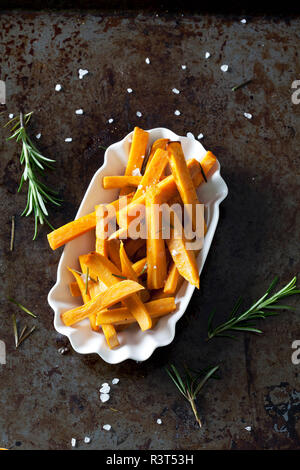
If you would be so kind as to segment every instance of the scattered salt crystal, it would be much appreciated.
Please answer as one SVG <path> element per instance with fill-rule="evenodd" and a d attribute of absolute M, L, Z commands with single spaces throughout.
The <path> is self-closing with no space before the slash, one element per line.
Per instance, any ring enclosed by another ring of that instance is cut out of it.
<path fill-rule="evenodd" d="M 85 75 L 89 73 L 88 70 L 84 69 L 80 69 L 78 70 L 79 78 L 80 79 L 82 79 Z"/>
<path fill-rule="evenodd" d="M 150 59 L 147 57 L 145 60 L 146 64 L 150 64 Z"/>
<path fill-rule="evenodd" d="M 137 111 L 136 114 L 139 118 L 140 117 L 142 116 L 142 113 L 139 111 Z"/>
<path fill-rule="evenodd" d="M 184 71 L 186 69 L 186 65 L 182 65 L 181 67 Z"/>
<path fill-rule="evenodd" d="M 251 426 L 246 426 L 245 429 L 246 430 L 250 432 L 252 430 Z"/>
<path fill-rule="evenodd" d="M 69 137 L 65 139 L 65 142 L 72 142 L 72 138 Z"/>
<path fill-rule="evenodd" d="M 227 72 L 229 67 L 227 64 L 222 64 L 224 65 L 220 65 L 222 66 L 220 67 L 223 72 Z"/>
<path fill-rule="evenodd" d="M 40 139 L 41 137 L 41 133 L 39 133 L 36 135 L 36 139 Z"/>
<path fill-rule="evenodd" d="M 71 442 L 72 447 L 76 447 L 76 440 L 77 439 L 73 438 L 72 437 Z"/>
<path fill-rule="evenodd" d="M 205 58 L 207 59 L 212 55 L 208 52 L 205 53 Z"/>
<path fill-rule="evenodd" d="M 83 113 L 83 109 L 78 109 L 74 112 L 78 115 L 82 115 Z"/>
<path fill-rule="evenodd" d="M 141 176 L 141 173 L 139 168 L 135 168 L 132 172 L 132 176 Z"/>
<path fill-rule="evenodd" d="M 55 91 L 58 91 L 56 92 L 61 91 L 62 87 L 60 84 L 56 84 L 55 89 Z"/>
<path fill-rule="evenodd" d="M 179 253 L 175 250 L 176 249 L 172 250 L 171 254 L 173 255 L 171 256 L 175 256 Z"/>
<path fill-rule="evenodd" d="M 181 92 L 176 88 L 173 88 L 172 91 L 173 93 L 178 94 Z"/>
<path fill-rule="evenodd" d="M 143 185 L 141 184 L 137 186 L 137 189 L 142 189 L 143 187 Z"/>
<path fill-rule="evenodd" d="M 119 383 L 119 378 L 115 378 L 112 380 L 112 384 L 114 385 Z"/>
<path fill-rule="evenodd" d="M 132 88 L 127 88 L 127 92 L 130 93 L 132 93 L 133 92 Z"/>
<path fill-rule="evenodd" d="M 107 424 L 105 424 L 104 426 L 103 424 L 103 429 L 107 431 L 110 431 L 111 429 L 111 425 Z"/>
<path fill-rule="evenodd" d="M 178 110 L 175 110 L 174 114 L 177 116 L 178 116 L 182 113 Z"/>
<path fill-rule="evenodd" d="M 204 136 L 201 132 L 198 136 L 198 139 L 201 140 Z"/>
<path fill-rule="evenodd" d="M 108 394 L 110 390 L 110 386 L 107 384 L 103 384 L 101 388 L 100 389 L 100 393 L 104 394 Z"/>
<path fill-rule="evenodd" d="M 84 443 L 88 443 L 87 444 L 91 442 L 91 438 L 87 436 L 84 438 Z"/>
<path fill-rule="evenodd" d="M 242 23 L 244 24 L 248 21 L 246 19 L 242 19 L 241 22 Z"/>
<path fill-rule="evenodd" d="M 112 118 L 111 118 L 109 120 L 108 118 L 108 123 L 112 124 L 111 123 L 115 120 Z"/>
<path fill-rule="evenodd" d="M 15 114 L 10 113 L 9 115 L 9 119 L 13 119 L 14 115 Z"/>
<path fill-rule="evenodd" d="M 157 420 L 157 424 L 160 424 L 158 425 L 162 424 L 162 421 L 159 417 Z"/>
<path fill-rule="evenodd" d="M 100 395 L 100 399 L 102 403 L 104 403 L 110 399 L 110 395 L 106 393 L 101 393 Z"/>
<path fill-rule="evenodd" d="M 187 137 L 191 139 L 195 139 L 194 135 L 190 132 L 188 132 L 187 135 Z"/>
<path fill-rule="evenodd" d="M 252 119 L 252 114 L 250 113 L 246 113 L 245 111 L 244 116 L 245 117 L 248 119 Z"/>
<path fill-rule="evenodd" d="M 157 266 L 155 265 L 154 264 L 153 269 L 157 269 Z"/>

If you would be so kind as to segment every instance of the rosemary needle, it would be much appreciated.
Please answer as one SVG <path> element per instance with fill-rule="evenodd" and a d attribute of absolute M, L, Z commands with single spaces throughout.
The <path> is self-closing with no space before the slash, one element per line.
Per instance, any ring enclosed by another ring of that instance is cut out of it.
<path fill-rule="evenodd" d="M 242 83 L 231 88 L 232 91 L 236 91 L 241 88 L 247 85 L 252 82 L 252 79 L 250 79 Z"/>
<path fill-rule="evenodd" d="M 37 316 L 33 313 L 30 311 L 25 307 L 24 306 L 13 299 L 12 298 L 8 298 L 8 300 L 16 305 L 25 312 L 31 316 L 35 318 L 37 318 Z"/>
<path fill-rule="evenodd" d="M 118 275 L 113 273 L 111 274 L 116 277 L 121 279 L 125 279 L 126 281 L 127 277 Z"/>
<path fill-rule="evenodd" d="M 10 251 L 13 251 L 14 245 L 15 226 L 15 216 L 12 216 L 11 223 L 11 232 L 10 247 Z"/>
<path fill-rule="evenodd" d="M 27 333 L 22 336 L 21 335 L 17 346 L 17 347 L 26 339 L 35 331 L 36 327 L 34 325 Z"/>
<path fill-rule="evenodd" d="M 12 316 L 13 328 L 15 343 L 16 349 L 18 346 L 18 341 L 19 343 L 18 335 L 18 331 L 17 327 L 16 318 L 14 314 Z"/>
<path fill-rule="evenodd" d="M 85 294 L 86 296 L 88 292 L 88 288 L 89 272 L 89 267 L 87 267 L 86 275 L 85 284 Z"/>
<path fill-rule="evenodd" d="M 296 275 L 289 283 L 277 292 L 270 296 L 270 293 L 276 285 L 278 281 L 278 277 L 275 278 L 267 290 L 266 293 L 249 308 L 241 314 L 238 314 L 242 300 L 243 299 L 239 298 L 225 323 L 221 324 L 214 328 L 213 328 L 212 323 L 215 311 L 210 314 L 208 322 L 208 340 L 214 337 L 225 337 L 236 338 L 232 335 L 224 332 L 232 332 L 241 331 L 261 334 L 264 332 L 257 328 L 255 322 L 259 319 L 264 319 L 271 316 L 276 316 L 279 314 L 279 310 L 295 310 L 292 306 L 279 304 L 277 302 L 282 299 L 291 295 L 299 294 L 300 290 L 296 288 L 296 283 L 297 279 Z"/>

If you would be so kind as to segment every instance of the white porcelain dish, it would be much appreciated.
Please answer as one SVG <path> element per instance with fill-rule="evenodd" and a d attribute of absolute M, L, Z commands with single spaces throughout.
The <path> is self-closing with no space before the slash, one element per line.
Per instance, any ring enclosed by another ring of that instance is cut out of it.
<path fill-rule="evenodd" d="M 81 302 L 70 295 L 68 284 L 73 281 L 71 273 L 67 270 L 67 266 L 79 269 L 78 256 L 94 250 L 95 242 L 94 230 L 81 236 L 66 245 L 59 262 L 56 283 L 49 293 L 48 301 L 54 312 L 54 327 L 60 333 L 68 337 L 74 350 L 82 354 L 95 353 L 108 363 L 115 364 L 128 359 L 143 361 L 149 358 L 157 347 L 165 346 L 171 343 L 175 335 L 176 323 L 184 314 L 195 288 L 186 282 L 182 286 L 176 297 L 177 308 L 175 312 L 161 318 L 154 329 L 142 332 L 136 325 L 118 333 L 120 346 L 111 351 L 106 344 L 103 333 L 92 332 L 88 319 L 81 322 L 73 327 L 68 327 L 63 324 L 60 317 L 62 312 L 75 307 Z M 76 216 L 78 218 L 93 211 L 96 204 L 110 202 L 118 197 L 117 190 L 103 190 L 102 185 L 102 178 L 107 175 L 122 175 L 126 166 L 132 134 L 132 132 L 122 140 L 110 146 L 105 153 L 104 163 L 94 175 L 86 192 Z M 228 193 L 228 188 L 220 174 L 220 166 L 218 162 L 214 171 L 210 176 L 207 183 L 200 185 L 198 192 L 199 200 L 205 204 L 205 211 L 208 230 L 206 234 L 203 248 L 198 257 L 199 274 L 202 270 L 217 226 L 219 215 L 219 206 Z M 168 138 L 173 141 L 180 139 L 186 159 L 197 158 L 200 162 L 207 152 L 200 142 L 190 138 L 179 136 L 165 128 L 156 128 L 148 131 L 150 135 L 149 146 L 158 138 Z"/>

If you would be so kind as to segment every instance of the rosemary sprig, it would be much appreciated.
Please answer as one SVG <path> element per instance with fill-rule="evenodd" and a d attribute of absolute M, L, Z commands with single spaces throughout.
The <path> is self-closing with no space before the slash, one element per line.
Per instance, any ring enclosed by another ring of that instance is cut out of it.
<path fill-rule="evenodd" d="M 8 300 L 16 305 L 26 313 L 35 318 L 37 318 L 37 316 L 21 304 L 15 300 L 11 298 L 8 298 Z"/>
<path fill-rule="evenodd" d="M 182 377 L 175 366 L 171 363 L 170 368 L 166 368 L 166 371 L 180 392 L 185 398 L 189 403 L 192 409 L 197 422 L 200 428 L 202 427 L 201 420 L 199 416 L 195 401 L 198 395 L 203 388 L 207 381 L 211 378 L 218 378 L 214 375 L 219 368 L 219 365 L 210 367 L 204 370 L 201 370 L 195 374 L 192 374 L 191 370 L 186 368 L 185 376 Z"/>
<path fill-rule="evenodd" d="M 22 215 L 28 216 L 33 213 L 35 221 L 35 227 L 33 239 L 35 241 L 37 234 L 37 227 L 39 222 L 42 226 L 46 222 L 52 230 L 53 228 L 47 219 L 48 213 L 45 203 L 50 202 L 58 206 L 61 204 L 57 197 L 57 193 L 48 187 L 38 179 L 36 173 L 38 172 L 42 173 L 46 167 L 50 167 L 49 163 L 55 162 L 55 160 L 44 157 L 38 150 L 28 135 L 26 127 L 33 113 L 24 114 L 20 111 L 20 115 L 10 120 L 4 127 L 10 126 L 11 135 L 7 140 L 15 140 L 22 143 L 22 148 L 20 156 L 20 162 L 24 169 L 18 190 L 19 193 L 25 181 L 28 181 L 28 186 L 27 203 Z"/>
<path fill-rule="evenodd" d="M 278 301 L 286 297 L 300 293 L 296 286 L 297 277 L 295 276 L 289 283 L 280 290 L 271 296 L 268 296 L 278 282 L 278 277 L 275 278 L 263 296 L 254 303 L 251 307 L 241 314 L 238 314 L 242 301 L 241 297 L 238 300 L 225 323 L 221 324 L 214 328 L 213 328 L 212 323 L 215 311 L 210 314 L 208 322 L 208 340 L 214 337 L 225 337 L 236 338 L 232 334 L 224 333 L 229 331 L 230 332 L 243 331 L 261 334 L 264 332 L 256 327 L 256 320 L 278 315 L 280 310 L 296 310 L 292 307 L 287 305 L 277 304 Z"/>

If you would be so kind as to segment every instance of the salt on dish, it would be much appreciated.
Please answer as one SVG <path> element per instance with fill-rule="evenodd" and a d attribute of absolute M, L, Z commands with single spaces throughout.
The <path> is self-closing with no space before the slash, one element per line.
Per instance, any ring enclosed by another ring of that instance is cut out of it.
<path fill-rule="evenodd" d="M 172 91 L 173 93 L 178 94 L 181 92 L 176 88 L 173 88 Z"/>
<path fill-rule="evenodd" d="M 78 115 L 82 115 L 83 113 L 83 109 L 78 109 L 74 112 Z"/>
<path fill-rule="evenodd" d="M 246 426 L 245 429 L 246 430 L 249 432 L 252 430 L 251 426 Z"/>
<path fill-rule="evenodd" d="M 72 437 L 71 442 L 72 447 L 76 447 L 76 442 L 77 442 L 75 438 L 73 438 Z"/>
<path fill-rule="evenodd" d="M 179 110 L 175 110 L 174 114 L 177 116 L 179 116 L 181 114 Z"/>
<path fill-rule="evenodd" d="M 40 139 L 41 137 L 41 133 L 39 133 L 36 135 L 36 139 Z"/>
<path fill-rule="evenodd" d="M 108 118 L 108 123 L 112 124 L 111 123 L 115 120 L 112 118 L 111 118 L 109 120 Z"/>
<path fill-rule="evenodd" d="M 107 424 L 105 424 L 104 426 L 103 424 L 103 429 L 107 431 L 110 431 L 111 429 L 111 425 Z"/>
<path fill-rule="evenodd" d="M 65 142 L 72 142 L 72 138 L 69 137 L 65 139 Z"/>
<path fill-rule="evenodd" d="M 181 67 L 183 71 L 184 70 L 187 68 L 186 65 L 182 65 Z"/>
<path fill-rule="evenodd" d="M 244 116 L 245 117 L 248 119 L 252 119 L 252 114 L 250 113 L 246 113 L 245 111 Z"/>
<path fill-rule="evenodd" d="M 150 59 L 147 57 L 145 60 L 146 64 L 150 64 Z"/>
<path fill-rule="evenodd" d="M 10 113 L 9 115 L 9 119 L 13 119 L 14 115 L 15 114 Z"/>
<path fill-rule="evenodd" d="M 240 22 L 244 24 L 248 21 L 246 19 L 242 19 Z"/>
<path fill-rule="evenodd" d="M 203 139 L 204 136 L 201 132 L 198 136 L 198 138 L 199 140 Z"/>
<path fill-rule="evenodd" d="M 142 117 L 142 113 L 139 111 L 137 111 L 136 114 L 138 117 Z"/>
<path fill-rule="evenodd" d="M 112 384 L 115 385 L 119 383 L 119 378 L 115 378 L 112 380 Z"/>
<path fill-rule="evenodd" d="M 84 438 L 84 443 L 88 444 L 89 443 L 91 442 L 91 438 L 87 436 Z"/>
<path fill-rule="evenodd" d="M 208 52 L 206 52 L 205 55 L 205 59 L 207 59 L 212 55 Z"/>
<path fill-rule="evenodd" d="M 133 92 L 132 88 L 127 88 L 127 92 L 130 93 L 132 93 Z"/>
<path fill-rule="evenodd" d="M 55 89 L 55 91 L 59 92 L 60 90 L 61 92 L 62 86 L 60 84 L 56 84 Z"/>
<path fill-rule="evenodd" d="M 162 424 L 162 421 L 159 417 L 157 420 L 157 424 L 160 424 L 158 425 Z"/>
<path fill-rule="evenodd" d="M 106 383 L 105 385 L 104 383 L 100 389 L 100 393 L 104 394 L 108 394 L 110 391 L 110 386 Z"/>

